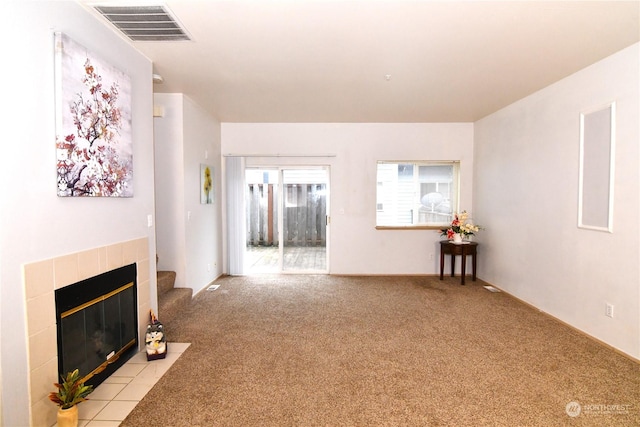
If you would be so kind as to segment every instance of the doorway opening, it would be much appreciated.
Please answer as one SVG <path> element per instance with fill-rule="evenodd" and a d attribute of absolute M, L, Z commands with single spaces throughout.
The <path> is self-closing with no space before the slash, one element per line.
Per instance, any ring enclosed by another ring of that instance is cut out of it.
<path fill-rule="evenodd" d="M 245 270 L 248 274 L 267 273 L 328 273 L 328 228 L 329 172 L 327 167 L 288 167 L 286 168 L 256 169 L 249 168 L 245 170 L 246 192 L 245 202 L 247 226 L 245 262 Z"/>

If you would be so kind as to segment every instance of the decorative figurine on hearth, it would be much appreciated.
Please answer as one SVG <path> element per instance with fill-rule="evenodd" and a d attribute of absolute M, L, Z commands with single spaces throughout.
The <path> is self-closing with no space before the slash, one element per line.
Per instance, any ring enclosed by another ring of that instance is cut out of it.
<path fill-rule="evenodd" d="M 147 327 L 145 338 L 147 361 L 166 358 L 167 346 L 166 338 L 164 333 L 163 324 L 159 322 L 152 309 L 150 311 L 150 323 Z"/>

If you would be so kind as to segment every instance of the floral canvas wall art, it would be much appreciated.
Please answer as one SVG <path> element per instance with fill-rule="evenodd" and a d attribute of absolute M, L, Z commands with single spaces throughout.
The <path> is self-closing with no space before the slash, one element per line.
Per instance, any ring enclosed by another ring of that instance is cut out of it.
<path fill-rule="evenodd" d="M 207 165 L 201 164 L 200 169 L 201 169 L 200 174 L 201 178 L 200 183 L 201 204 L 212 204 L 214 199 L 213 184 L 212 171 L 211 167 Z"/>
<path fill-rule="evenodd" d="M 131 88 L 130 79 L 126 74 L 105 62 L 64 34 L 55 33 L 56 84 L 56 105 L 57 195 L 65 197 L 87 196 L 100 197 L 133 197 L 133 161 L 131 127 Z"/>

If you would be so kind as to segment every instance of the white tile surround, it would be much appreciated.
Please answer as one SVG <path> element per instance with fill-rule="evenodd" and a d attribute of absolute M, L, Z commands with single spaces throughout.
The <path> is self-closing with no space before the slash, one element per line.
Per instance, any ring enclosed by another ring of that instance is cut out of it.
<path fill-rule="evenodd" d="M 58 381 L 57 337 L 55 307 L 55 290 L 114 269 L 133 263 L 137 263 L 138 333 L 140 343 L 149 320 L 150 300 L 150 267 L 148 238 L 141 238 L 31 263 L 23 265 L 23 281 L 25 289 L 26 303 L 30 397 L 30 420 L 32 426 L 50 426 L 55 423 L 57 406 L 48 399 L 48 394 L 54 390 L 53 383 Z"/>
<path fill-rule="evenodd" d="M 79 417 L 78 427 L 117 427 L 126 417 L 137 404 L 191 344 L 185 343 L 168 343 L 168 350 L 165 358 L 151 361 L 147 361 L 146 352 L 140 352 L 128 361 L 101 384 L 88 396 L 89 400 L 78 405 Z"/>

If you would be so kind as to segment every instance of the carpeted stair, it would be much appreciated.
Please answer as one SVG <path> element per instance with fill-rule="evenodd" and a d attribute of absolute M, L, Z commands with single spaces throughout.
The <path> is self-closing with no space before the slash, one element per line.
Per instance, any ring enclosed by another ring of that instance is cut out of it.
<path fill-rule="evenodd" d="M 157 316 L 159 321 L 165 325 L 169 325 L 191 304 L 192 296 L 192 288 L 178 288 L 174 287 L 175 283 L 176 275 L 175 271 L 157 271 L 157 278 L 158 304 L 158 312 Z"/>

